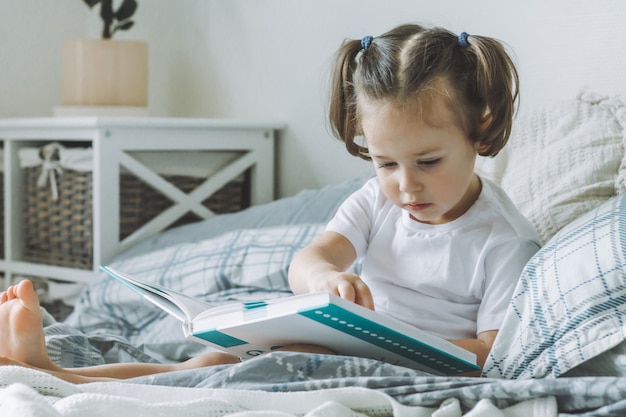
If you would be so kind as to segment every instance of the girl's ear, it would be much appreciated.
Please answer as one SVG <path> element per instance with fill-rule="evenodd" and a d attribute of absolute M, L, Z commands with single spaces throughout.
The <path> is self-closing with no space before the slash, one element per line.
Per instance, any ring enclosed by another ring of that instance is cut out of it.
<path fill-rule="evenodd" d="M 482 120 L 479 125 L 478 131 L 479 137 L 483 134 L 491 124 L 493 120 L 493 118 L 488 109 L 484 113 Z M 476 150 L 479 154 L 488 150 L 489 146 L 481 141 L 477 141 L 479 142 L 474 142 L 474 146 Z"/>
<path fill-rule="evenodd" d="M 474 147 L 477 154 L 482 154 L 488 150 L 489 148 L 489 146 L 481 142 L 474 142 Z"/>

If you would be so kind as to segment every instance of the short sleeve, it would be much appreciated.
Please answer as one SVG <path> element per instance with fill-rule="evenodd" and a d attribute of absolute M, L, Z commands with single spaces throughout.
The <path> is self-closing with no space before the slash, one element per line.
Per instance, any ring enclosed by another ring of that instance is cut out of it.
<path fill-rule="evenodd" d="M 362 187 L 347 198 L 338 209 L 337 212 L 327 225 L 326 231 L 332 231 L 340 234 L 347 238 L 352 244 L 359 258 L 365 255 L 372 229 L 374 213 L 377 203 L 381 198 L 381 192 L 375 177 L 367 181 Z"/>
<path fill-rule="evenodd" d="M 514 290 L 525 266 L 532 257 L 539 249 L 539 244 L 534 241 L 523 239 L 518 239 L 494 247 L 487 255 L 485 259 L 485 278 L 483 296 L 477 315 L 477 334 L 486 331 L 499 329 L 511 299 Z"/>

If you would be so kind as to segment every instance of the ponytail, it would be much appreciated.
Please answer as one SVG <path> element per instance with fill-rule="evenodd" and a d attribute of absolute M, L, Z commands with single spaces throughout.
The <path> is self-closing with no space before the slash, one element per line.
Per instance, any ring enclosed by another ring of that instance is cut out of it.
<path fill-rule="evenodd" d="M 331 85 L 331 96 L 329 110 L 329 121 L 334 135 L 345 143 L 346 148 L 351 155 L 367 158 L 367 148 L 355 143 L 354 139 L 360 132 L 357 121 L 356 98 L 353 78 L 357 64 L 356 58 L 362 48 L 361 42 L 354 40 L 346 40 L 342 45 L 336 55 L 335 65 L 333 71 Z"/>
<path fill-rule="evenodd" d="M 511 131 L 513 118 L 519 98 L 519 78 L 514 64 L 501 43 L 493 38 L 478 36 L 469 36 L 467 40 L 468 44 L 467 51 L 476 55 L 475 83 L 469 83 L 468 93 L 475 97 L 481 98 L 483 109 L 479 126 L 474 127 L 471 138 L 482 145 L 480 155 L 485 156 L 494 156 L 505 146 Z"/>

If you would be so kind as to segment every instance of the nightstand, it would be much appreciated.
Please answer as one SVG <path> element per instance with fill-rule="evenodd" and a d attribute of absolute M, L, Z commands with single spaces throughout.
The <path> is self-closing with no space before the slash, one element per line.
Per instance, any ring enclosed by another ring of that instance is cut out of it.
<path fill-rule="evenodd" d="M 156 118 L 55 117 L 24 119 L 0 119 L 0 142 L 3 148 L 4 200 L 4 251 L 0 264 L 0 273 L 4 274 L 3 288 L 19 277 L 39 277 L 81 284 L 91 282 L 99 265 L 108 263 L 116 255 L 138 242 L 175 224 L 181 218 L 190 215 L 203 220 L 216 214 L 205 202 L 234 181 L 243 182 L 244 205 L 265 203 L 274 199 L 274 147 L 277 133 L 284 126 L 274 123 L 263 123 L 216 119 Z M 83 147 L 92 153 L 93 168 L 90 177 L 91 218 L 79 219 L 91 232 L 92 258 L 84 267 L 65 266 L 46 261 L 34 261 L 25 254 L 25 233 L 27 208 L 24 196 L 24 170 L 20 165 L 20 149 L 39 148 L 56 141 L 69 148 Z M 131 232 L 123 232 L 121 226 L 124 222 L 125 186 L 123 180 L 129 176 L 170 202 L 168 207 Z M 183 171 L 179 176 L 187 175 L 185 170 L 191 168 L 207 175 L 189 190 L 184 190 L 168 179 L 164 172 L 176 171 L 177 167 Z"/>

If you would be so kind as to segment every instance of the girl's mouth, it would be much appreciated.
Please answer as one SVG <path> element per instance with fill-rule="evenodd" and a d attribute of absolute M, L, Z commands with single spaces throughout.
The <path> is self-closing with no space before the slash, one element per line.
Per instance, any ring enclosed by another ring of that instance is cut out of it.
<path fill-rule="evenodd" d="M 419 212 L 417 211 L 422 211 L 426 209 L 432 205 L 431 203 L 410 203 L 406 204 L 406 206 L 409 210 Z"/>

